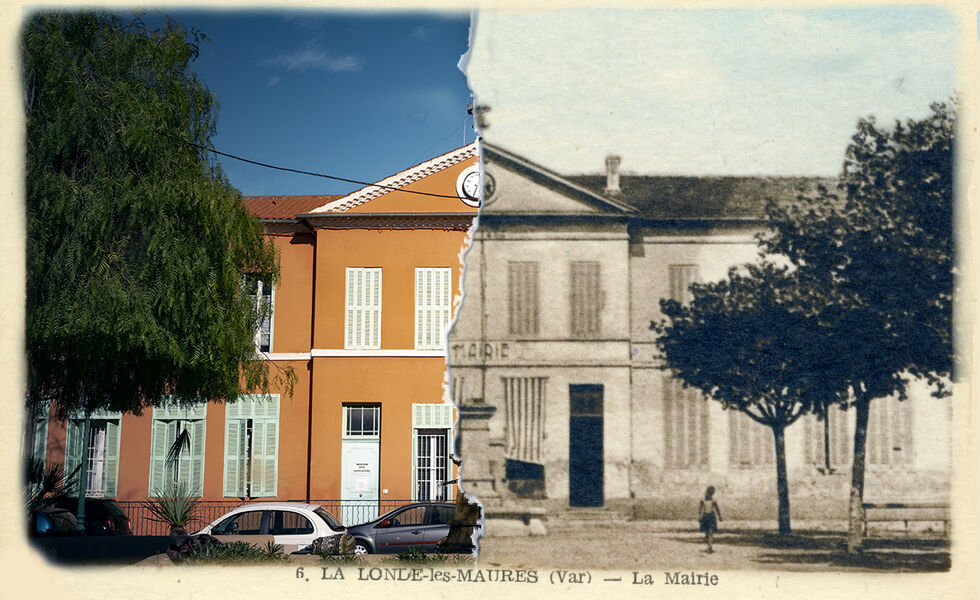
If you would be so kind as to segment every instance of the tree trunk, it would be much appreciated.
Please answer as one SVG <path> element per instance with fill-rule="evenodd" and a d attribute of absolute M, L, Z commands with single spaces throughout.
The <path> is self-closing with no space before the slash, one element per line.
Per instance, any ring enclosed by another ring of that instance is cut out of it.
<path fill-rule="evenodd" d="M 778 526 L 780 535 L 791 535 L 790 514 L 790 508 L 788 482 L 785 453 L 784 427 L 779 427 L 772 427 L 775 440 L 775 444 L 777 479 L 778 509 Z"/>
<path fill-rule="evenodd" d="M 863 528 L 864 517 L 863 496 L 867 430 L 870 408 L 870 399 L 862 396 L 855 402 L 856 414 L 856 422 L 854 440 L 854 450 L 849 508 L 849 530 L 847 542 L 848 553 L 856 553 L 862 551 L 864 533 Z"/>

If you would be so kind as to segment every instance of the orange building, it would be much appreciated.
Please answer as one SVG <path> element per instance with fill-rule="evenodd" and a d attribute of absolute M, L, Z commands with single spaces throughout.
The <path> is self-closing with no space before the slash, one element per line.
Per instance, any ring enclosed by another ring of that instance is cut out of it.
<path fill-rule="evenodd" d="M 86 456 L 88 496 L 115 497 L 131 516 L 136 534 L 149 531 L 141 521 L 137 504 L 173 480 L 186 482 L 205 499 L 206 517 L 216 517 L 229 507 L 253 499 L 308 500 L 326 504 L 346 523 L 360 522 L 405 501 L 444 499 L 454 495 L 452 454 L 454 414 L 446 387 L 446 333 L 461 299 L 462 256 L 477 209 L 478 165 L 476 144 L 470 144 L 343 196 L 285 196 L 245 197 L 245 203 L 276 245 L 282 273 L 273 290 L 261 276 L 246 278 L 246 290 L 256 302 L 271 307 L 271 315 L 256 332 L 256 344 L 273 371 L 290 368 L 296 376 L 292 389 L 273 389 L 270 395 L 245 395 L 233 404 L 212 403 L 192 409 L 155 408 L 140 415 L 109 413 L 90 415 L 88 444 L 81 444 L 83 420 L 36 419 L 33 430 L 33 454 L 72 468 Z M 180 430 L 187 430 L 192 443 L 176 463 L 166 460 L 167 451 Z"/>

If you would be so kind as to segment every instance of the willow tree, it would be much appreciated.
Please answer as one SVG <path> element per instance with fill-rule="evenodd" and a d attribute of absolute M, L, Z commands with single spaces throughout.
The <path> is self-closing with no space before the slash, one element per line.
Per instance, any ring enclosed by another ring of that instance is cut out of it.
<path fill-rule="evenodd" d="M 262 314 L 241 290 L 245 273 L 275 278 L 278 269 L 273 249 L 214 160 L 201 150 L 215 133 L 218 106 L 215 97 L 190 69 L 203 37 L 173 22 L 152 30 L 138 19 L 102 12 L 42 12 L 28 17 L 22 31 L 23 100 L 26 120 L 27 314 L 28 403 L 34 405 L 51 400 L 62 417 L 98 409 L 138 412 L 166 396 L 175 401 L 233 400 L 245 389 L 268 388 L 270 372 L 256 354 L 252 334 Z"/>

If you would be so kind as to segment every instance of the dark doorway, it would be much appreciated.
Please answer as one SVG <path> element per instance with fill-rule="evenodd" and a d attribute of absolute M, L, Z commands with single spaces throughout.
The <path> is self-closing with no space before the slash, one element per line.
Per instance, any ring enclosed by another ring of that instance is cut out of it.
<path fill-rule="evenodd" d="M 569 505 L 574 506 L 602 506 L 604 502 L 603 489 L 603 385 L 569 385 L 570 411 L 569 444 Z"/>

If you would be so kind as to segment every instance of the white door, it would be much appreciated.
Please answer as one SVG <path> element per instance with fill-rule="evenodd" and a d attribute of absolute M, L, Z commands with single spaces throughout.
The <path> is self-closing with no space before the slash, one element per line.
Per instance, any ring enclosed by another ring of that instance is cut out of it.
<path fill-rule="evenodd" d="M 348 527 L 373 520 L 378 516 L 380 439 L 356 440 L 345 439 L 342 444 L 341 522 Z"/>

